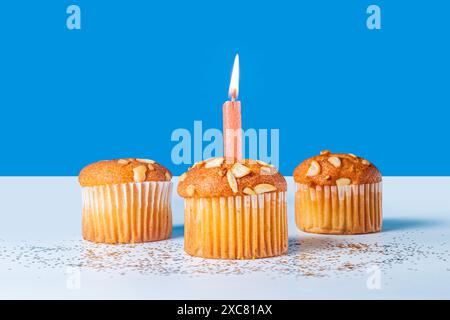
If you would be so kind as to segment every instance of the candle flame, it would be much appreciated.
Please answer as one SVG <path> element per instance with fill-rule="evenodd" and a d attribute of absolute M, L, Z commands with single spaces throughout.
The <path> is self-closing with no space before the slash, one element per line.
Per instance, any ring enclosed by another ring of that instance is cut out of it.
<path fill-rule="evenodd" d="M 229 89 L 229 96 L 232 100 L 233 101 L 237 99 L 239 90 L 239 56 L 240 55 L 236 54 L 232 71 L 231 79 Z"/>

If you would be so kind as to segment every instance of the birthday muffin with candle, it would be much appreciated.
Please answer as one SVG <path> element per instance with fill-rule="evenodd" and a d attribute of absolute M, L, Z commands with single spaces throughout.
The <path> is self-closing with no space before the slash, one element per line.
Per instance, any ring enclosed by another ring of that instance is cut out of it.
<path fill-rule="evenodd" d="M 286 191 L 287 187 L 284 177 L 272 166 L 261 161 L 249 160 L 232 160 L 216 157 L 197 163 L 179 178 L 178 192 L 185 200 L 185 251 L 192 256 L 221 259 L 250 259 L 270 257 L 281 255 L 287 252 L 288 244 Z"/>
<path fill-rule="evenodd" d="M 332 153 L 327 150 L 302 162 L 295 170 L 293 174 L 297 187 L 295 198 L 295 218 L 298 228 L 307 232 L 329 234 L 360 234 L 380 232 L 382 224 L 382 177 L 378 169 L 369 161 L 352 154 Z"/>
<path fill-rule="evenodd" d="M 171 196 L 172 184 L 171 180 L 172 176 L 168 169 L 153 160 L 145 159 L 126 158 L 93 163 L 82 169 L 79 175 L 79 182 L 82 188 L 83 207 L 82 212 L 82 233 L 84 239 L 99 243 L 136 243 L 154 241 L 166 239 L 171 236 L 172 229 Z"/>

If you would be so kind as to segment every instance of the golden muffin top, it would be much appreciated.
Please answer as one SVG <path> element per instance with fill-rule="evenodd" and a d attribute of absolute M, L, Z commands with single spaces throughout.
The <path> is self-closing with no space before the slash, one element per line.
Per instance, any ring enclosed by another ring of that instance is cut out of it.
<path fill-rule="evenodd" d="M 293 175 L 296 182 L 312 186 L 326 186 L 347 185 L 364 184 L 381 182 L 382 178 L 380 173 L 376 167 L 367 160 L 351 154 L 332 153 L 326 149 L 318 155 L 305 160 L 295 168 Z"/>
<path fill-rule="evenodd" d="M 258 160 L 238 160 L 226 159 L 222 157 L 215 157 L 199 162 L 195 164 L 179 178 L 178 190 L 178 194 L 184 198 L 195 197 L 223 197 L 239 195 L 254 195 L 270 192 L 287 191 L 287 185 L 283 176 L 273 166 Z"/>
<path fill-rule="evenodd" d="M 147 159 L 125 158 L 124 159 L 120 159 L 100 161 L 89 165 L 82 169 L 79 175 L 79 182 L 82 187 L 94 186 L 112 184 L 118 184 L 134 182 L 159 181 L 171 181 L 172 175 L 168 169 L 153 160 Z"/>

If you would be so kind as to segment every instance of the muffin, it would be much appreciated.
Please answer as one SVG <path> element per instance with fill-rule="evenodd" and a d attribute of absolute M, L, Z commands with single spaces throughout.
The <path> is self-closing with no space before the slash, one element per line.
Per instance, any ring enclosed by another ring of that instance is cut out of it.
<path fill-rule="evenodd" d="M 136 243 L 154 241 L 170 238 L 172 230 L 171 199 L 172 184 L 171 180 L 172 176 L 168 169 L 152 160 L 128 158 L 122 159 L 96 162 L 87 166 L 80 172 L 79 181 L 82 188 L 83 207 L 82 212 L 82 231 L 84 239 L 99 243 Z"/>
<path fill-rule="evenodd" d="M 179 178 L 178 191 L 179 195 L 185 199 L 185 251 L 192 256 L 220 259 L 249 259 L 262 258 L 281 255 L 287 252 L 288 244 L 286 191 L 287 187 L 284 177 L 272 166 L 260 161 L 245 160 L 233 161 L 218 157 L 209 159 L 196 164 Z"/>
<path fill-rule="evenodd" d="M 356 156 L 352 154 L 334 154 L 326 150 L 315 156 L 304 161 L 295 170 L 293 176 L 297 186 L 295 198 L 295 218 L 297 227 L 305 232 L 330 234 L 359 234 L 380 232 L 382 224 L 382 178 L 380 173 L 374 165 L 365 159 Z"/>

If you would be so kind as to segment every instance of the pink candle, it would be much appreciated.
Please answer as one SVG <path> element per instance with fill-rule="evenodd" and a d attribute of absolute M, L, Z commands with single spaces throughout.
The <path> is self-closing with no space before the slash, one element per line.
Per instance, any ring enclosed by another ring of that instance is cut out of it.
<path fill-rule="evenodd" d="M 223 123 L 224 145 L 224 156 L 227 158 L 238 159 L 242 159 L 242 134 L 241 111 L 241 103 L 235 99 L 237 99 L 239 87 L 239 56 L 236 54 L 230 83 L 229 94 L 231 101 L 226 101 L 223 105 Z"/>

